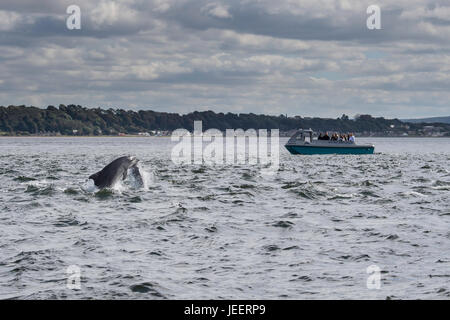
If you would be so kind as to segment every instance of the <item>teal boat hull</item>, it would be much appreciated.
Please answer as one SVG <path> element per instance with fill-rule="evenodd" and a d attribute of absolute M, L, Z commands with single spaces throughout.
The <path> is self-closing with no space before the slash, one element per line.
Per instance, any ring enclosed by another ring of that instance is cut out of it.
<path fill-rule="evenodd" d="M 374 146 L 366 146 L 338 147 L 316 146 L 307 146 L 285 145 L 286 149 L 292 154 L 310 155 L 319 154 L 374 154 Z"/>

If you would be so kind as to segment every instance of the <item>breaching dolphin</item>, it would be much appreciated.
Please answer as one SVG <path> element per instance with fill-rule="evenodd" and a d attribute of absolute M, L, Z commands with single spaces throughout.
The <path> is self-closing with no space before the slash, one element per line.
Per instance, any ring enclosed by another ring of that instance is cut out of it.
<path fill-rule="evenodd" d="M 135 175 L 135 171 L 139 172 L 136 166 L 139 160 L 134 157 L 130 156 L 124 156 L 115 160 L 109 164 L 100 171 L 92 175 L 88 178 L 93 180 L 95 185 L 100 188 L 109 188 L 113 186 L 120 179 L 124 180 L 127 176 L 127 172 L 130 167 Z"/>

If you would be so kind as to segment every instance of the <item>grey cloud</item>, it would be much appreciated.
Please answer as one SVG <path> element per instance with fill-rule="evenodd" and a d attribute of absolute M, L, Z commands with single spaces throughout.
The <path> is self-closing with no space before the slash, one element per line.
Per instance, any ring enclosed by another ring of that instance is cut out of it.
<path fill-rule="evenodd" d="M 411 39 L 429 39 L 430 35 L 426 35 L 417 32 L 417 26 L 420 20 L 400 19 L 403 9 L 397 8 L 382 9 L 382 30 L 373 31 L 366 29 L 366 20 L 368 16 L 364 10 L 359 11 L 345 11 L 335 10 L 322 17 L 312 17 L 307 10 L 303 13 L 292 13 L 288 12 L 270 13 L 258 3 L 234 1 L 226 1 L 230 6 L 231 19 L 222 19 L 203 14 L 201 9 L 207 2 L 193 3 L 187 2 L 173 7 L 164 13 L 163 17 L 190 29 L 201 30 L 206 30 L 211 28 L 233 30 L 247 33 L 270 36 L 276 38 L 307 40 L 338 41 L 354 41 L 377 44 L 381 42 L 387 42 Z M 430 19 L 423 19 L 429 21 Z"/>
<path fill-rule="evenodd" d="M 380 0 L 382 11 L 382 30 L 371 31 L 366 28 L 365 0 L 347 8 L 343 1 L 330 1 L 322 11 L 316 1 L 289 2 L 259 1 L 203 1 L 78 1 L 82 11 L 82 30 L 70 31 L 65 28 L 65 8 L 73 1 L 17 1 L 5 0 L 0 3 L 0 9 L 20 17 L 13 25 L 0 31 L 0 104 L 33 104 L 41 106 L 74 103 L 90 106 L 144 108 L 182 113 L 199 109 L 222 111 L 257 112 L 328 116 L 360 113 L 404 117 L 445 115 L 448 111 L 450 81 L 446 75 L 450 69 L 450 41 L 445 33 L 450 26 L 442 8 L 450 8 L 446 1 Z M 372 59 L 366 52 L 379 52 Z"/>

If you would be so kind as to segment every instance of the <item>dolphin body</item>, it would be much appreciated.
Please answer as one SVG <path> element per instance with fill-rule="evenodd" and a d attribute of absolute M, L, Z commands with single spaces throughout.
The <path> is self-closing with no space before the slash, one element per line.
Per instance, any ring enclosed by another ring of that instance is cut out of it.
<path fill-rule="evenodd" d="M 113 186 L 120 179 L 124 180 L 127 176 L 128 169 L 133 168 L 137 169 L 136 165 L 139 160 L 134 157 L 128 156 L 123 156 L 113 161 L 105 167 L 100 171 L 91 175 L 89 178 L 93 180 L 95 185 L 100 188 L 109 188 Z"/>

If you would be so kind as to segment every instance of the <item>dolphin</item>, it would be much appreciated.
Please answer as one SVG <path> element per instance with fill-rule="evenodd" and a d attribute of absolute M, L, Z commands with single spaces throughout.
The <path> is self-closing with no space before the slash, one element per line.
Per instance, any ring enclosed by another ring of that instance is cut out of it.
<path fill-rule="evenodd" d="M 93 180 L 95 185 L 100 188 L 109 188 L 113 186 L 120 179 L 124 180 L 127 176 L 127 172 L 129 168 L 135 167 L 139 160 L 134 157 L 130 156 L 124 156 L 114 160 L 100 171 L 91 175 L 89 178 Z"/>

